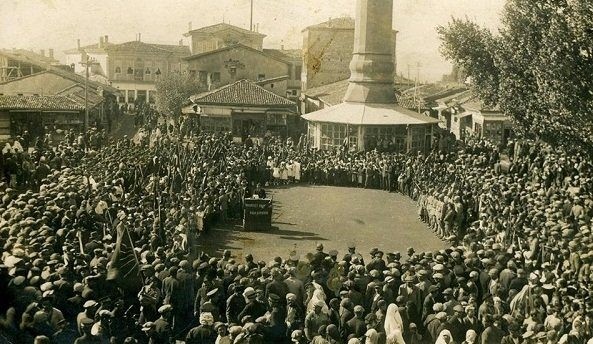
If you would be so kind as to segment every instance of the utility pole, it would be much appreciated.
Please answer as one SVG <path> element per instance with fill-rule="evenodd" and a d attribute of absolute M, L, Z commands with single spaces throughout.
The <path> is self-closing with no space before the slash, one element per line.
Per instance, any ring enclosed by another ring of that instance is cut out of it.
<path fill-rule="evenodd" d="M 85 66 L 85 81 L 84 85 L 85 97 L 85 108 L 84 123 L 84 127 L 83 131 L 85 142 L 85 146 L 86 146 L 88 131 L 89 122 L 88 99 L 88 90 L 89 70 L 89 66 L 90 66 L 97 63 L 93 59 L 89 59 L 89 55 L 85 54 L 86 58 L 86 62 L 80 62 L 81 65 Z"/>
<path fill-rule="evenodd" d="M 250 10 L 250 31 L 253 31 L 253 0 L 250 0 L 251 7 Z"/>

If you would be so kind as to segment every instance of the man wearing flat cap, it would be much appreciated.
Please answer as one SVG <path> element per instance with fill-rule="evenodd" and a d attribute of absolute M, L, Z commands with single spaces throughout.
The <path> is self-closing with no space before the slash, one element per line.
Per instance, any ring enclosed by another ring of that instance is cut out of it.
<path fill-rule="evenodd" d="M 81 335 L 83 334 L 82 326 L 83 320 L 88 319 L 89 319 L 94 322 L 94 319 L 96 311 L 99 306 L 99 305 L 96 301 L 92 300 L 87 300 L 83 305 L 84 311 L 78 314 L 76 319 L 77 325 L 78 330 Z"/>
<path fill-rule="evenodd" d="M 80 325 L 80 331 L 82 332 L 81 336 L 77 338 L 74 342 L 76 344 L 90 344 L 101 343 L 101 339 L 98 337 L 91 334 L 91 330 L 94 323 L 93 319 L 87 318 L 81 320 Z"/>
<path fill-rule="evenodd" d="M 398 295 L 403 297 L 406 304 L 410 303 L 414 305 L 416 314 L 422 314 L 422 306 L 423 300 L 421 300 L 421 292 L 417 286 L 415 285 L 416 281 L 416 276 L 408 274 L 404 280 L 405 283 L 400 286 L 399 289 Z"/>
<path fill-rule="evenodd" d="M 154 323 L 154 331 L 155 339 L 157 343 L 165 343 L 163 344 L 173 343 L 173 333 L 171 324 L 172 312 L 173 308 L 170 304 L 166 304 L 158 308 L 160 316 Z"/>
<path fill-rule="evenodd" d="M 266 295 L 269 297 L 270 294 L 276 294 L 280 299 L 280 303 L 284 303 L 286 295 L 289 293 L 288 287 L 284 280 L 284 277 L 281 272 L 279 268 L 272 268 L 271 273 L 272 281 L 267 284 L 265 288 Z"/>

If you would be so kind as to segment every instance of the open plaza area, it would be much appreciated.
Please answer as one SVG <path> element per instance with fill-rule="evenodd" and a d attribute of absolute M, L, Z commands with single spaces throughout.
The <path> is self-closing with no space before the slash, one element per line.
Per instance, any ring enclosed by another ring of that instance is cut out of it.
<path fill-rule="evenodd" d="M 297 185 L 269 190 L 273 203 L 272 229 L 255 232 L 243 232 L 240 225 L 212 229 L 197 247 L 209 254 L 221 254 L 223 250 L 229 249 L 237 260 L 241 260 L 247 254 L 252 254 L 256 260 L 271 261 L 275 256 L 288 257 L 293 250 L 302 257 L 309 252 L 314 252 L 318 243 L 323 244 L 326 252 L 337 250 L 340 258 L 346 253 L 349 245 L 355 245 L 358 251 L 367 257 L 372 248 L 379 248 L 385 251 L 406 253 L 409 246 L 419 251 L 432 251 L 446 248 L 447 244 L 435 236 L 419 218 L 416 203 L 407 197 L 397 193 L 389 193 L 377 190 L 343 187 L 315 186 L 301 184 Z"/>

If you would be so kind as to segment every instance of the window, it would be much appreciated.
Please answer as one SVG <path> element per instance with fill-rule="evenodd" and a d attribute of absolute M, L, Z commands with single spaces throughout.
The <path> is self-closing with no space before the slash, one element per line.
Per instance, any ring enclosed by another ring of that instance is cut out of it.
<path fill-rule="evenodd" d="M 135 90 L 128 90 L 127 93 L 127 97 L 128 103 L 133 103 L 135 100 Z"/>
<path fill-rule="evenodd" d="M 127 72 L 127 74 L 133 74 L 134 72 L 133 68 L 132 67 L 128 67 Z"/>
<path fill-rule="evenodd" d="M 224 117 L 208 117 L 202 116 L 200 120 L 201 129 L 207 132 L 231 132 L 231 122 L 230 118 Z"/>
<path fill-rule="evenodd" d="M 346 125 L 340 124 L 321 124 L 321 149 L 332 149 L 338 147 L 342 145 L 346 136 Z"/>
<path fill-rule="evenodd" d="M 147 75 L 150 75 L 151 73 L 150 69 L 147 67 L 145 71 L 146 76 Z"/>
<path fill-rule="evenodd" d="M 302 66 L 298 65 L 300 66 L 295 66 L 295 79 L 297 80 L 301 80 Z"/>
<path fill-rule="evenodd" d="M 406 142 L 407 138 L 407 129 L 403 126 L 381 126 L 379 127 L 369 127 L 365 128 L 365 150 L 371 150 L 376 148 L 383 151 L 406 152 L 407 148 Z"/>
<path fill-rule="evenodd" d="M 215 72 L 211 74 L 211 82 L 220 82 L 220 72 Z"/>
<path fill-rule="evenodd" d="M 426 131 L 424 127 L 412 127 L 411 132 L 411 143 L 410 150 L 413 151 L 423 151 L 425 146 L 425 131 Z"/>
<path fill-rule="evenodd" d="M 265 74 L 258 74 L 257 80 L 260 81 L 265 79 Z"/>
<path fill-rule="evenodd" d="M 297 96 L 297 90 L 295 89 L 292 90 L 292 95 L 295 96 Z"/>
<path fill-rule="evenodd" d="M 149 99 L 149 103 L 154 104 L 156 101 L 156 91 L 152 90 L 149 90 L 148 93 Z"/>
<path fill-rule="evenodd" d="M 117 66 L 116 68 L 115 66 L 115 72 L 116 74 L 120 74 L 121 72 L 121 67 Z"/>
<path fill-rule="evenodd" d="M 155 75 L 158 75 L 156 76 L 161 75 L 160 67 L 159 69 L 158 67 L 155 73 Z"/>
<path fill-rule="evenodd" d="M 205 85 L 207 82 L 208 72 L 206 71 L 199 71 L 198 74 L 198 80 L 200 83 Z"/>
<path fill-rule="evenodd" d="M 270 85 L 271 90 L 272 89 L 274 88 L 274 84 L 272 82 Z"/>

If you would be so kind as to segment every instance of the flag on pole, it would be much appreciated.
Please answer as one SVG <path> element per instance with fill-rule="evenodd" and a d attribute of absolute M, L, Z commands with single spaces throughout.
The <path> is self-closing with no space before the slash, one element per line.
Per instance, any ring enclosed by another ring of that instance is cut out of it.
<path fill-rule="evenodd" d="M 121 288 L 128 292 L 138 292 L 142 286 L 142 277 L 140 273 L 140 268 L 138 259 L 129 233 L 126 226 L 122 222 L 117 228 L 117 236 L 116 245 L 111 260 L 111 265 L 107 274 L 107 281 L 113 281 Z"/>

